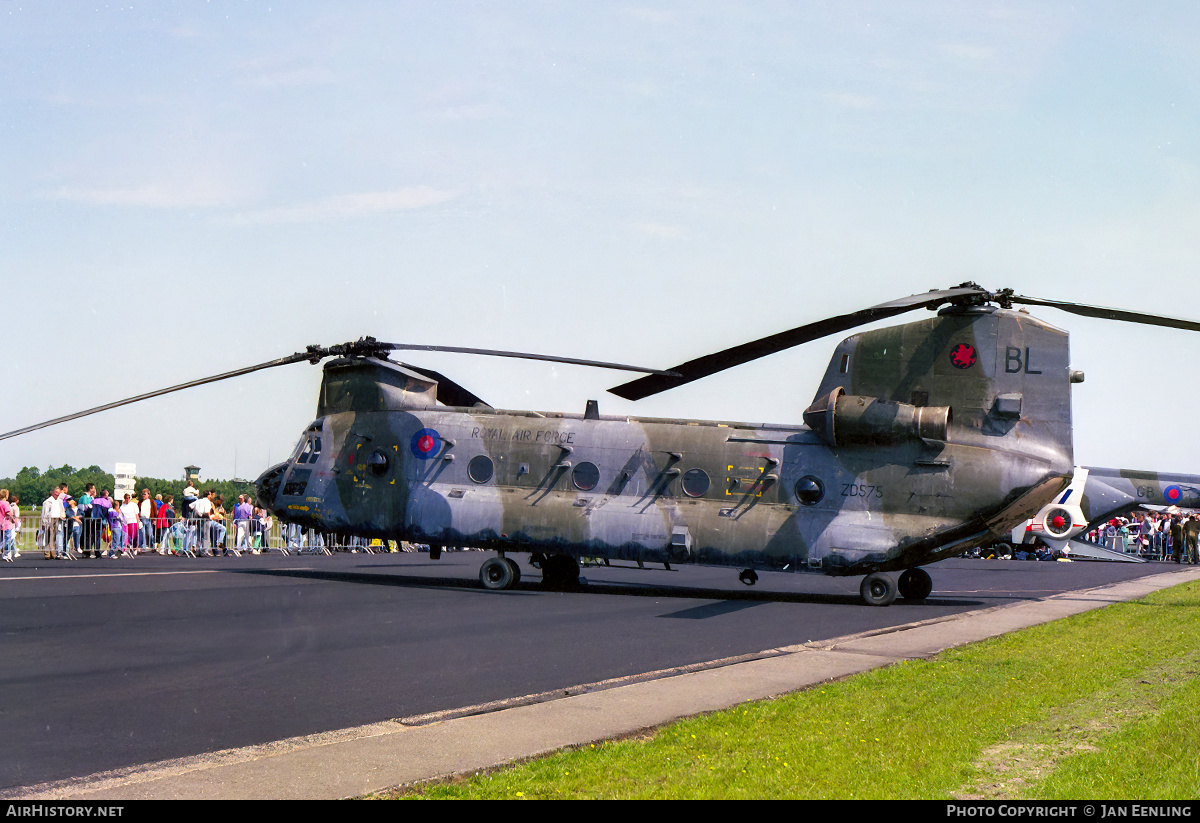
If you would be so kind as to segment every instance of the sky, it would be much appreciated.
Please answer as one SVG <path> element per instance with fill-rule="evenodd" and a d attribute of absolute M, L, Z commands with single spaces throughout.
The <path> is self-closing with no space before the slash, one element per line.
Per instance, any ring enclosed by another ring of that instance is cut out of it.
<path fill-rule="evenodd" d="M 196 378 L 371 334 L 383 341 L 524 351 L 662 367 L 815 320 L 966 280 L 1040 297 L 1200 319 L 1200 7 L 1192 2 L 660 2 L 160 2 L 135 4 L 0 0 L 0 327 L 5 345 L 0 432 Z M 177 477 L 192 463 L 208 478 L 251 477 L 286 457 L 314 414 L 320 369 L 302 363 L 241 377 L 0 441 L 0 478 L 29 467 L 135 464 L 142 476 Z M 1195 334 L 1034 311 L 1071 334 L 1072 365 L 1088 378 L 1073 389 L 1077 463 L 1200 474 Z M 443 372 L 498 408 L 578 412 L 594 397 L 605 414 L 799 423 L 838 339 L 834 336 L 635 403 L 607 393 L 626 373 L 460 355 L 406 353 L 401 360 Z"/>

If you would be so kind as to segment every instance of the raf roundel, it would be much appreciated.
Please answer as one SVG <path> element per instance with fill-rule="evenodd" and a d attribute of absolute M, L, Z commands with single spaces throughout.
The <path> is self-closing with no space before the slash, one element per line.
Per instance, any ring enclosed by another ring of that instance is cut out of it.
<path fill-rule="evenodd" d="M 1164 491 L 1164 498 L 1168 501 L 1172 503 L 1178 502 L 1182 496 L 1182 489 L 1177 485 L 1170 485 Z"/>
<path fill-rule="evenodd" d="M 425 427 L 414 434 L 410 442 L 410 451 L 416 457 L 424 460 L 434 458 L 439 450 L 440 436 L 436 430 Z"/>
<path fill-rule="evenodd" d="M 959 369 L 968 369 L 977 362 L 978 356 L 974 345 L 962 343 L 954 347 L 950 353 L 950 361 L 952 365 Z"/>

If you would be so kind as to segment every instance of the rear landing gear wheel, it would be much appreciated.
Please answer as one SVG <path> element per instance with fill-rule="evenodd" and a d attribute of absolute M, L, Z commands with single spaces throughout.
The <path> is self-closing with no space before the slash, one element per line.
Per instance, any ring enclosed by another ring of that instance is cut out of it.
<path fill-rule="evenodd" d="M 577 561 L 573 556 L 562 554 L 554 554 L 544 558 L 541 563 L 543 586 L 552 589 L 570 588 L 578 584 L 580 569 Z"/>
<path fill-rule="evenodd" d="M 894 602 L 897 595 L 897 589 L 895 581 L 883 573 L 876 572 L 867 575 L 863 580 L 860 586 L 860 595 L 867 604 L 873 606 L 887 606 Z"/>
<path fill-rule="evenodd" d="M 493 557 L 485 561 L 480 568 L 480 580 L 485 589 L 494 590 L 503 590 L 511 588 L 515 584 L 518 573 L 515 564 L 505 558 Z"/>
<path fill-rule="evenodd" d="M 898 579 L 898 591 L 900 596 L 906 600 L 925 600 L 932 591 L 932 581 L 930 575 L 921 568 L 912 568 L 903 572 Z"/>
<path fill-rule="evenodd" d="M 758 576 L 755 570 L 751 569 L 745 569 L 738 576 L 739 581 L 748 586 L 753 586 L 758 580 Z"/>

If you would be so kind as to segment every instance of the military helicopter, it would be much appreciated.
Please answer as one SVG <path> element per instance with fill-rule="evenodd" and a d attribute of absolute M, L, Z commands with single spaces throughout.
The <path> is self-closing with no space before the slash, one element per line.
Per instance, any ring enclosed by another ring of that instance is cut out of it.
<path fill-rule="evenodd" d="M 1074 474 L 1070 386 L 1084 377 L 1069 367 L 1068 335 L 1013 304 L 1046 306 L 1085 316 L 1199 330 L 1197 322 L 1023 296 L 966 283 L 818 321 L 662 370 L 512 352 L 386 343 L 369 338 L 328 348 L 311 345 L 305 352 L 91 409 L 4 435 L 0 439 L 172 391 L 294 362 L 325 362 L 315 416 L 287 460 L 266 470 L 256 481 L 257 501 L 283 521 L 322 531 L 427 544 L 434 558 L 448 545 L 496 551 L 479 569 L 485 589 L 507 590 L 520 580 L 520 568 L 509 554 L 527 553 L 548 587 L 566 586 L 579 579 L 579 557 L 738 567 L 740 580 L 752 585 L 763 570 L 863 576 L 859 593 L 870 606 L 927 598 L 933 582 L 922 566 L 1004 538 L 1017 525 L 1038 516 L 1067 490 Z M 775 424 L 606 416 L 592 400 L 581 414 L 496 409 L 441 374 L 387 359 L 394 350 L 428 350 L 519 357 L 650 372 L 610 390 L 624 399 L 640 399 L 787 348 L 920 308 L 937 309 L 935 317 L 855 334 L 838 344 L 801 424 Z"/>

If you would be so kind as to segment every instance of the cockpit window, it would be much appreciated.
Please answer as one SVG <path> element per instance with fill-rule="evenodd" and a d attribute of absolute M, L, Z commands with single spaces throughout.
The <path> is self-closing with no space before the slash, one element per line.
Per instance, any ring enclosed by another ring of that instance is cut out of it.
<path fill-rule="evenodd" d="M 320 456 L 321 446 L 321 439 L 318 437 L 307 439 L 300 454 L 295 461 L 298 463 L 313 463 L 317 462 Z"/>
<path fill-rule="evenodd" d="M 302 496 L 304 492 L 311 474 L 311 470 L 293 469 L 283 489 L 282 494 L 286 496 Z"/>

